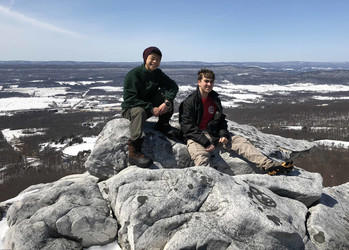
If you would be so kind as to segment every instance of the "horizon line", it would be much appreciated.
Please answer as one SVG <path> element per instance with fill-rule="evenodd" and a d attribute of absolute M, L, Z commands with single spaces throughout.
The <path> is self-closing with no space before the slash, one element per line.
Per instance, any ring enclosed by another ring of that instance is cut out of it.
<path fill-rule="evenodd" d="M 161 61 L 161 63 L 178 63 L 182 62 L 187 63 L 199 63 L 216 64 L 220 63 L 224 64 L 231 63 L 349 63 L 349 61 L 316 61 L 296 60 L 274 61 L 210 61 L 212 62 L 208 61 L 186 60 L 170 60 L 168 61 Z M 31 60 L 16 59 L 12 60 L 0 60 L 0 63 L 19 62 L 31 62 L 35 63 L 35 62 L 39 63 L 60 62 L 87 63 L 143 63 L 143 61 L 112 61 L 90 60 L 38 60 Z"/>

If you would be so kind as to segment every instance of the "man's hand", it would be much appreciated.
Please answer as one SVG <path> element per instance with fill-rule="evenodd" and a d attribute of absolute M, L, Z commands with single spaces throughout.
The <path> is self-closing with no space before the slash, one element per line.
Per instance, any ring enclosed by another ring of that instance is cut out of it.
<path fill-rule="evenodd" d="M 212 151 L 215 149 L 214 145 L 211 144 L 211 145 L 205 148 L 207 152 L 211 152 Z"/>
<path fill-rule="evenodd" d="M 160 112 L 158 107 L 154 107 L 152 110 L 153 115 L 157 117 L 160 115 Z"/>
<path fill-rule="evenodd" d="M 162 115 L 166 113 L 167 113 L 169 108 L 168 107 L 165 103 L 163 103 L 158 107 L 154 107 L 152 110 L 153 115 L 157 117 L 160 115 Z"/>
<path fill-rule="evenodd" d="M 222 137 L 219 139 L 219 143 L 222 143 L 224 145 L 228 143 L 228 139 L 226 137 Z"/>
<path fill-rule="evenodd" d="M 168 113 L 168 106 L 164 103 L 163 103 L 158 107 L 160 115 L 162 115 L 166 113 L 167 111 Z"/>

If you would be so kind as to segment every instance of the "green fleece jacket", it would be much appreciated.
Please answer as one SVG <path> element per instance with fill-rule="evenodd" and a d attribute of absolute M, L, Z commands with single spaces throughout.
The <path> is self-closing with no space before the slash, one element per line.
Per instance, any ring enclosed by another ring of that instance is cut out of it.
<path fill-rule="evenodd" d="M 164 98 L 172 103 L 178 91 L 178 87 L 175 81 L 169 78 L 161 69 L 157 69 L 151 72 L 146 69 L 144 64 L 141 65 L 135 68 L 128 72 L 124 80 L 123 97 L 123 102 L 121 106 L 123 110 L 134 107 L 143 107 L 151 117 L 153 107 L 152 102 L 154 94 L 156 94 L 160 88 L 165 90 Z"/>

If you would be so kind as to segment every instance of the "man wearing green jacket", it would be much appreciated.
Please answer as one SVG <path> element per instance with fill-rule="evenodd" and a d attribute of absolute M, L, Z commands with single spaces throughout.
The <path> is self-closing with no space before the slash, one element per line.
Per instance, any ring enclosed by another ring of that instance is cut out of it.
<path fill-rule="evenodd" d="M 166 134 L 172 134 L 174 131 L 168 123 L 173 113 L 173 102 L 178 91 L 178 87 L 176 83 L 164 73 L 159 68 L 162 56 L 161 51 L 156 47 L 151 46 L 145 49 L 143 53 L 143 57 L 144 63 L 128 72 L 124 80 L 122 111 L 122 116 L 130 120 L 130 139 L 128 140 L 129 156 L 129 164 L 141 167 L 147 167 L 152 164 L 152 160 L 144 156 L 141 149 L 144 138 L 143 128 L 147 119 L 153 116 L 160 117 L 154 128 Z"/>

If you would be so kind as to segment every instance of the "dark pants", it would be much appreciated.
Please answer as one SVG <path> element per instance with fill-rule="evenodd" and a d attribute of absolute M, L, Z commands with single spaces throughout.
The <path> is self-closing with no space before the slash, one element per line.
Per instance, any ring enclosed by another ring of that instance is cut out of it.
<path fill-rule="evenodd" d="M 143 130 L 146 120 L 151 117 L 147 113 L 144 108 L 140 107 L 133 107 L 123 111 L 122 116 L 125 118 L 130 120 L 130 138 L 133 142 L 134 141 L 142 137 L 143 137 Z M 165 93 L 161 90 L 159 90 L 153 97 L 152 101 L 151 102 L 154 107 L 157 107 L 164 103 L 165 99 L 163 93 Z M 168 112 L 164 114 L 159 116 L 159 121 L 157 121 L 161 124 L 168 123 L 173 113 L 173 104 L 172 104 L 169 111 Z"/>

